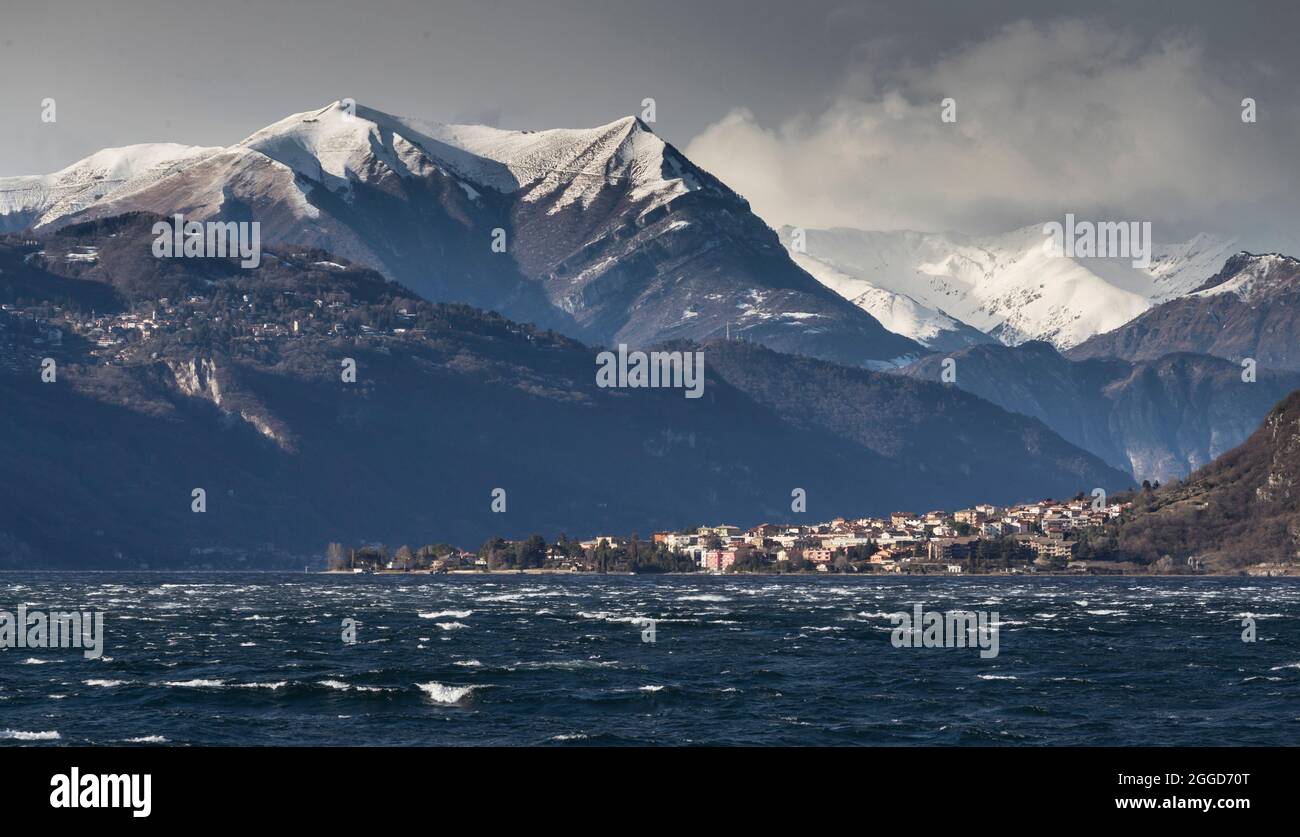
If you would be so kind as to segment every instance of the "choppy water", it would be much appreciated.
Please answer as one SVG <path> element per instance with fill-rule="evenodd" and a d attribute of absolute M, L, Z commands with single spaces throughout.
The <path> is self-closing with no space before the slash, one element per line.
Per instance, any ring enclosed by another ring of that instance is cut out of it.
<path fill-rule="evenodd" d="M 958 579 L 490 576 L 486 577 L 368 577 L 273 574 L 6 574 L 0 574 L 0 610 L 97 608 L 107 612 L 105 658 L 87 661 L 77 649 L 0 649 L 0 744 L 624 744 L 1292 744 L 1300 731 L 1300 583 L 1282 579 Z M 1001 614 L 1000 655 L 985 661 L 971 648 L 893 648 L 887 615 L 920 603 L 930 610 L 996 610 Z M 634 618 L 657 618 L 656 643 L 644 643 Z M 340 639 L 345 617 L 359 621 L 356 645 Z M 1258 642 L 1243 643 L 1241 620 L 1257 619 Z"/>

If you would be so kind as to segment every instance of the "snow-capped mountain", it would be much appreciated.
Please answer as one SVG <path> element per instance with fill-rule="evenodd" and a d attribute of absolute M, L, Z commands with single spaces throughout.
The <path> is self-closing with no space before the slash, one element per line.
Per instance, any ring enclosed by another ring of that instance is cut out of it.
<path fill-rule="evenodd" d="M 791 251 L 791 256 L 797 264 L 815 278 L 876 318 L 886 328 L 895 333 L 909 337 L 929 349 L 939 352 L 948 352 L 996 340 L 975 328 L 959 321 L 940 310 L 923 305 L 910 296 L 884 289 L 866 280 L 845 274 L 829 264 L 804 254 Z"/>
<path fill-rule="evenodd" d="M 1076 359 L 1111 357 L 1134 361 L 1154 359 L 1173 352 L 1194 352 L 1218 356 L 1236 362 L 1251 358 L 1262 368 L 1300 370 L 1300 260 L 1276 253 L 1259 255 L 1241 252 L 1226 260 L 1221 270 L 1187 294 L 1162 303 L 1114 331 L 1095 336 L 1071 350 L 1067 355 Z"/>
<path fill-rule="evenodd" d="M 676 338 L 704 339 L 729 333 L 775 348 L 853 364 L 884 365 L 921 354 L 921 346 L 882 327 L 872 316 L 810 277 L 788 257 L 775 234 L 751 212 L 747 202 L 632 117 L 587 130 L 510 131 L 487 127 L 428 123 L 337 103 L 288 117 L 223 150 L 205 149 L 149 182 L 41 213 L 36 226 L 50 229 L 127 212 L 184 213 L 189 220 L 258 220 L 264 243 L 316 247 L 374 267 L 432 300 L 464 302 L 559 330 L 592 343 L 643 345 Z"/>
<path fill-rule="evenodd" d="M 1048 254 L 1041 225 L 1032 225 L 997 236 L 971 236 L 944 233 L 874 232 L 848 229 L 806 230 L 799 264 L 842 296 L 873 312 L 886 326 L 938 351 L 975 343 L 965 325 L 1010 345 L 1041 339 L 1064 349 L 1129 322 L 1155 304 L 1191 291 L 1219 268 L 1233 251 L 1233 242 L 1202 235 L 1187 242 L 1154 246 L 1148 268 L 1134 268 L 1129 259 L 1070 258 Z M 792 246 L 792 227 L 781 229 L 783 245 Z M 884 312 L 901 310 L 906 314 L 891 318 Z"/>
<path fill-rule="evenodd" d="M 9 232 L 46 224 L 79 211 L 113 195 L 124 195 L 152 184 L 185 167 L 203 159 L 221 149 L 187 146 L 169 143 L 156 143 L 104 149 L 53 174 L 0 178 L 0 232 Z"/>

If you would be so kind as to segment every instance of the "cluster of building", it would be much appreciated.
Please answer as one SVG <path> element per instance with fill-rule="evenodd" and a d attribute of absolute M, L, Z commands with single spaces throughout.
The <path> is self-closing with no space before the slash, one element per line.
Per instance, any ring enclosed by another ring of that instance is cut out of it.
<path fill-rule="evenodd" d="M 349 320 L 349 314 L 365 307 L 344 295 L 329 294 L 329 298 L 316 298 L 294 291 L 281 291 L 282 299 L 258 299 L 246 293 L 228 309 L 213 306 L 213 299 L 198 294 L 179 299 L 163 298 L 136 306 L 131 310 L 112 312 L 82 312 L 44 303 L 29 307 L 11 303 L 0 304 L 0 345 L 10 349 L 5 366 L 16 372 L 30 372 L 29 355 L 42 350 L 59 349 L 71 334 L 88 345 L 89 353 L 108 365 L 122 365 L 132 361 L 132 349 L 147 343 L 155 333 L 182 333 L 205 321 L 215 326 L 229 322 L 232 344 L 265 342 L 309 335 L 344 335 L 359 339 L 398 338 L 423 334 L 415 324 L 418 314 L 403 308 L 396 312 L 394 325 L 382 329 Z"/>
<path fill-rule="evenodd" d="M 674 551 L 690 555 L 704 571 L 725 572 L 748 554 L 760 562 L 787 562 L 806 564 L 818 571 L 868 571 L 903 573 L 960 573 L 975 569 L 975 558 L 995 552 L 994 546 L 1009 558 L 1001 568 L 1016 571 L 1048 566 L 1083 570 L 1087 567 L 1074 565 L 1080 530 L 1098 527 L 1119 516 L 1129 504 L 1110 504 L 1078 499 L 1069 501 L 1043 501 L 1006 507 L 984 504 L 951 512 L 936 510 L 925 513 L 895 512 L 887 518 L 834 519 L 828 522 L 808 525 L 761 524 L 746 530 L 731 525 L 703 526 L 692 532 L 655 532 L 654 541 Z M 581 543 L 590 549 L 603 540 L 616 547 L 626 539 L 604 536 Z"/>

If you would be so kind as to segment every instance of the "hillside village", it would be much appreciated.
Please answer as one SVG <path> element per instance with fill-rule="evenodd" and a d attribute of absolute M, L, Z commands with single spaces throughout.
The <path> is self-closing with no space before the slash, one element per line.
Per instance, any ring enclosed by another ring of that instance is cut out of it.
<path fill-rule="evenodd" d="M 60 305 L 61 289 L 56 287 L 28 294 L 16 288 L 0 295 L 0 345 L 7 349 L 0 358 L 0 368 L 18 374 L 33 374 L 32 356 L 42 350 L 61 356 L 80 356 L 99 364 L 120 366 L 151 359 L 140 350 L 163 348 L 156 340 L 209 342 L 218 335 L 233 349 L 257 353 L 262 345 L 297 337 L 344 337 L 354 341 L 381 342 L 424 336 L 429 323 L 419 321 L 416 301 L 399 299 L 384 306 L 371 306 L 372 287 L 364 287 L 356 297 L 347 286 L 329 288 L 329 277 L 348 271 L 349 267 L 323 258 L 323 254 L 307 252 L 291 254 L 265 254 L 272 267 L 253 280 L 243 276 L 224 284 L 177 290 L 175 296 L 122 300 L 106 286 L 82 285 L 66 296 L 71 305 Z M 23 264 L 42 269 L 49 267 L 48 258 L 87 271 L 98 263 L 99 247 L 86 244 L 66 246 L 66 252 L 48 253 L 36 242 L 10 238 L 9 245 L 23 255 Z M 267 279 L 282 264 L 293 270 L 315 271 L 319 286 L 305 290 Z M 103 291 L 100 310 L 95 310 L 95 299 L 86 299 L 87 287 Z"/>

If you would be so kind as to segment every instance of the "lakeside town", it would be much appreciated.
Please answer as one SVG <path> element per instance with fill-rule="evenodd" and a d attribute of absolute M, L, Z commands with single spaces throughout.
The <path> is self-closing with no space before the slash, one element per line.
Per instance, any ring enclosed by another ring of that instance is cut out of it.
<path fill-rule="evenodd" d="M 703 525 L 681 531 L 656 532 L 644 540 L 636 535 L 604 535 L 573 541 L 562 534 L 554 544 L 535 534 L 524 540 L 489 539 L 476 553 L 439 543 L 414 549 L 404 545 L 391 554 L 382 544 L 350 549 L 330 543 L 327 556 L 329 572 L 430 572 L 435 573 L 536 572 L 860 573 L 936 575 L 1050 573 L 1106 574 L 1197 573 L 1203 570 L 1195 559 L 1182 563 L 1169 560 L 1152 566 L 1095 557 L 1106 553 L 1107 529 L 1132 507 L 1132 498 L 1108 504 L 1080 496 L 1068 501 L 1047 500 L 1004 507 L 982 504 L 954 511 L 894 512 L 886 518 L 835 519 L 817 524 L 761 524 L 745 529 L 732 525 Z"/>

